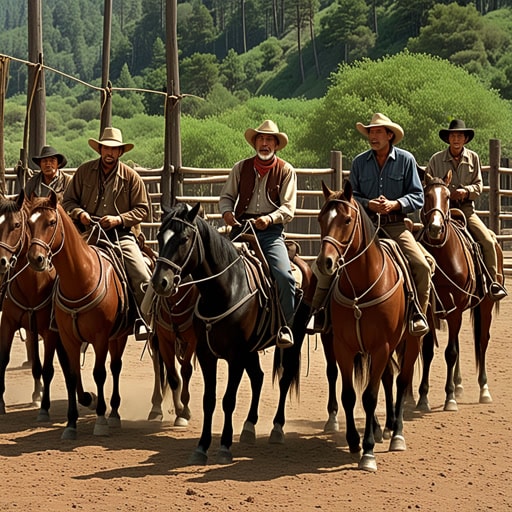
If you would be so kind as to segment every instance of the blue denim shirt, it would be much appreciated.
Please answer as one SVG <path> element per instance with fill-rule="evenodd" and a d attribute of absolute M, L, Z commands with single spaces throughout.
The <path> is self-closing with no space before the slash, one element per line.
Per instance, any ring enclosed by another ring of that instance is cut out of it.
<path fill-rule="evenodd" d="M 379 169 L 373 150 L 369 150 L 356 156 L 353 160 L 349 179 L 353 188 L 354 196 L 368 212 L 368 201 L 383 195 L 389 200 L 397 200 L 401 206 L 401 212 L 405 214 L 411 213 L 422 208 L 424 201 L 423 188 L 418 174 L 416 161 L 412 154 L 405 150 L 393 146 L 382 169 Z"/>

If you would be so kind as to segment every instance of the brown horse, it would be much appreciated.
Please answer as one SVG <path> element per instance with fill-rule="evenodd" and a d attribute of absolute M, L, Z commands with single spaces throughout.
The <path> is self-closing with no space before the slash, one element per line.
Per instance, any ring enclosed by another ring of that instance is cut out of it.
<path fill-rule="evenodd" d="M 30 236 L 27 224 L 27 213 L 24 207 L 24 195 L 23 191 L 11 199 L 0 199 L 0 274 L 3 278 L 2 284 L 5 294 L 2 306 L 2 313 L 0 323 L 0 414 L 5 414 L 5 403 L 3 397 L 5 390 L 5 372 L 10 359 L 10 353 L 14 335 L 17 329 L 24 328 L 27 332 L 27 343 L 31 343 L 32 363 L 32 370 L 35 386 L 32 398 L 34 403 L 40 404 L 37 421 L 49 421 L 50 397 L 50 387 L 54 374 L 53 359 L 56 351 L 65 376 L 69 374 L 67 358 L 58 334 L 50 325 L 52 302 L 52 293 L 55 280 L 55 269 L 51 268 L 44 272 L 36 272 L 29 267 L 26 258 Z M 39 356 L 38 336 L 43 337 L 44 349 L 43 366 Z M 44 383 L 41 387 L 41 376 Z"/>
<path fill-rule="evenodd" d="M 375 413 L 380 382 L 390 367 L 390 356 L 400 347 L 400 368 L 396 381 L 396 395 L 390 450 L 401 451 L 406 449 L 403 433 L 403 410 L 405 394 L 412 380 L 415 362 L 420 351 L 420 338 L 410 335 L 407 328 L 407 295 L 404 285 L 404 277 L 398 265 L 379 239 L 374 226 L 365 211 L 353 197 L 351 184 L 347 181 L 343 190 L 335 193 L 322 183 L 325 201 L 318 218 L 321 229 L 321 248 L 317 261 L 318 270 L 326 275 L 335 276 L 336 281 L 330 303 L 333 337 L 333 351 L 341 372 L 342 384 L 341 398 L 346 418 L 346 438 L 351 453 L 360 453 L 360 436 L 355 425 L 354 410 L 356 395 L 353 379 L 354 373 L 358 387 L 362 387 L 365 379 L 367 384 L 361 398 L 366 415 L 362 452 L 358 467 L 367 471 L 376 471 L 377 466 L 374 454 L 375 430 L 379 428 Z M 385 392 L 390 392 L 388 379 Z"/>
<path fill-rule="evenodd" d="M 125 285 L 119 277 L 112 259 L 97 247 L 88 245 L 52 192 L 48 198 L 34 198 L 31 203 L 28 221 L 32 237 L 28 251 L 28 260 L 33 270 L 44 271 L 53 264 L 59 277 L 55 294 L 55 318 L 63 344 L 69 359 L 71 374 L 80 403 L 89 405 L 94 398 L 88 393 L 84 393 L 77 385 L 80 381 L 80 350 L 83 342 L 91 343 L 96 354 L 93 375 L 97 388 L 96 423 L 94 429 L 94 435 L 109 435 L 109 426 L 120 426 L 119 408 L 120 404 L 119 379 L 122 366 L 122 355 L 129 335 L 133 330 L 133 319 L 127 315 L 128 301 Z M 75 393 L 68 403 L 68 421 L 62 437 L 66 439 L 75 439 L 78 411 Z M 105 417 L 106 409 L 104 386 L 107 375 L 105 365 L 108 352 L 110 355 L 110 367 L 113 379 L 113 388 L 110 402 L 111 410 L 108 421 Z"/>
<path fill-rule="evenodd" d="M 189 407 L 190 395 L 189 387 L 193 369 L 192 362 L 196 347 L 196 338 L 193 323 L 194 308 L 199 296 L 199 292 L 196 286 L 185 282 L 181 284 L 176 293 L 167 297 L 157 296 L 152 305 L 152 312 L 154 320 L 155 330 L 151 345 L 155 379 L 152 401 L 152 407 L 148 420 L 162 420 L 163 416 L 162 407 L 163 396 L 168 384 L 172 392 L 175 414 L 174 426 L 186 427 L 191 416 Z M 177 361 L 180 368 L 179 374 L 176 368 Z"/>
<path fill-rule="evenodd" d="M 464 311 L 470 309 L 473 323 L 474 347 L 480 393 L 480 403 L 491 403 L 492 399 L 488 388 L 485 361 L 486 352 L 489 340 L 493 309 L 495 304 L 488 296 L 483 294 L 481 284 L 476 277 L 480 272 L 475 265 L 471 245 L 471 238 L 465 227 L 462 212 L 458 211 L 459 222 L 455 219 L 450 208 L 450 191 L 448 187 L 451 181 L 452 174 L 450 170 L 443 180 L 426 174 L 424 187 L 425 201 L 421 214 L 421 219 L 424 227 L 419 236 L 419 240 L 432 255 L 436 262 L 436 269 L 433 279 L 437 296 L 434 314 L 437 319 L 445 319 L 448 325 L 448 340 L 445 352 L 447 371 L 445 389 L 446 395 L 444 409 L 448 411 L 457 411 L 457 398 L 462 395 L 462 380 L 460 376 L 459 357 L 459 335 Z M 436 340 L 434 323 L 431 319 L 431 332 L 424 337 L 422 350 L 423 358 L 423 374 L 419 389 L 418 409 L 430 411 L 428 399 L 430 367 L 433 357 Z M 500 246 L 496 243 L 499 271 L 502 275 L 503 255 Z"/>

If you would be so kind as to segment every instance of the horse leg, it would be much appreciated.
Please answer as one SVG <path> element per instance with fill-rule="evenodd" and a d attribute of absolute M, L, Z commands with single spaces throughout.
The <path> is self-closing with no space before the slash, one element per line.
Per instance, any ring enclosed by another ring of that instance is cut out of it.
<path fill-rule="evenodd" d="M 422 357 L 423 365 L 422 376 L 418 392 L 419 396 L 416 408 L 418 410 L 426 412 L 430 412 L 431 408 L 430 407 L 428 398 L 429 386 L 429 375 L 432 362 L 434 355 L 434 338 L 433 334 L 430 330 L 423 338 L 422 347 Z"/>
<path fill-rule="evenodd" d="M 217 359 L 209 350 L 205 339 L 198 341 L 197 355 L 203 376 L 203 383 L 204 387 L 203 398 L 203 423 L 201 435 L 197 447 L 189 459 L 189 464 L 194 465 L 206 465 L 208 458 L 207 452 L 211 444 L 212 436 L 212 419 L 216 404 Z"/>
<path fill-rule="evenodd" d="M 15 331 L 15 327 L 10 327 L 6 319 L 6 314 L 4 310 L 1 317 L 0 328 L 0 403 L 0 414 L 6 414 L 5 401 L 4 402 L 5 384 L 5 377 L 6 369 L 10 361 L 10 352 Z"/>
<path fill-rule="evenodd" d="M 279 399 L 278 406 L 273 421 L 273 427 L 269 439 L 269 443 L 276 444 L 284 444 L 284 438 L 285 412 L 286 401 L 290 387 L 294 386 L 298 391 L 300 364 L 300 355 L 303 339 L 299 337 L 295 337 L 295 329 L 294 331 L 295 345 L 285 350 L 275 348 L 273 367 L 273 379 L 279 374 L 279 369 L 282 360 L 283 371 L 279 381 Z"/>
<path fill-rule="evenodd" d="M 151 338 L 151 349 L 150 353 L 152 361 L 153 367 L 154 383 L 152 397 L 151 399 L 152 407 L 148 416 L 148 421 L 163 421 L 163 415 L 162 404 L 163 400 L 162 379 L 162 360 L 159 349 L 159 340 L 156 335 Z"/>
<path fill-rule="evenodd" d="M 337 417 L 339 408 L 337 398 L 337 391 L 336 387 L 338 375 L 338 369 L 333 348 L 333 337 L 331 333 L 321 335 L 322 344 L 326 361 L 326 373 L 328 384 L 328 400 L 327 405 L 328 419 L 324 426 L 323 432 L 328 433 L 339 432 L 339 423 Z"/>
<path fill-rule="evenodd" d="M 186 426 L 191 417 L 191 412 L 189 407 L 190 399 L 190 383 L 193 371 L 192 362 L 191 363 L 195 350 L 195 335 L 193 334 L 193 338 L 186 342 L 186 348 L 184 357 L 180 360 L 181 364 L 181 368 L 180 370 L 182 382 L 181 402 L 182 408 L 178 419 L 176 417 L 175 426 L 178 421 L 179 426 Z"/>
<path fill-rule="evenodd" d="M 406 396 L 411 387 L 412 380 L 413 380 L 415 364 L 420 351 L 421 341 L 418 337 L 407 336 L 404 343 L 400 370 L 396 380 L 396 400 L 394 416 L 393 432 L 389 448 L 389 451 L 406 451 L 406 445 L 405 438 L 403 434 L 403 414 L 406 401 Z"/>
<path fill-rule="evenodd" d="M 393 393 L 393 385 L 394 373 L 391 358 L 384 370 L 383 374 L 381 378 L 385 397 L 386 417 L 384 432 L 381 428 L 376 415 L 374 419 L 374 433 L 375 441 L 379 443 L 383 442 L 383 439 L 391 439 L 394 425 L 395 423 L 395 415 Z"/>
<path fill-rule="evenodd" d="M 228 363 L 228 380 L 222 404 L 224 415 L 224 424 L 221 435 L 220 446 L 216 459 L 217 464 L 230 464 L 233 460 L 231 450 L 233 435 L 233 427 L 232 418 L 236 403 L 237 392 L 242 378 L 244 369 L 247 368 L 248 374 L 251 381 L 252 395 L 248 418 L 255 418 L 257 421 L 257 412 L 263 379 L 258 376 L 261 371 L 259 360 L 259 356 L 257 352 L 251 352 L 240 358 L 236 357 Z"/>
<path fill-rule="evenodd" d="M 111 410 L 109 416 L 108 423 L 108 427 L 121 428 L 121 419 L 119 413 L 119 408 L 121 403 L 120 388 L 120 376 L 122 368 L 122 355 L 123 355 L 127 340 L 127 334 L 110 342 L 109 345 L 111 362 L 110 367 L 113 383 L 112 395 L 111 397 L 110 404 Z"/>
<path fill-rule="evenodd" d="M 42 366 L 39 351 L 39 341 L 38 334 L 27 331 L 26 345 L 30 354 L 30 359 L 34 384 L 34 389 L 32 395 L 32 405 L 40 408 L 43 389 L 41 381 L 42 373 Z"/>
<path fill-rule="evenodd" d="M 454 371 L 458 358 L 459 358 L 458 349 L 459 344 L 458 337 L 462 321 L 462 312 L 456 315 L 453 314 L 448 317 L 448 342 L 445 351 L 446 370 L 445 397 L 445 401 L 444 410 L 453 412 L 458 410 L 455 394 Z"/>
<path fill-rule="evenodd" d="M 455 389 L 454 391 L 456 399 L 461 399 L 463 396 L 463 390 L 464 390 L 462 382 L 462 377 L 460 363 L 460 348 L 461 347 L 457 346 L 457 351 L 458 355 L 457 360 L 454 367 L 454 383 Z"/>
<path fill-rule="evenodd" d="M 358 455 L 361 449 L 360 442 L 360 436 L 355 425 L 354 409 L 356 402 L 356 393 L 354 387 L 353 380 L 354 354 L 345 354 L 337 355 L 337 360 L 340 367 L 342 385 L 341 400 L 345 413 L 346 429 L 346 438 L 350 452 Z"/>
<path fill-rule="evenodd" d="M 243 426 L 239 441 L 246 444 L 254 444 L 256 440 L 255 426 L 258 420 L 258 410 L 264 376 L 257 353 L 251 353 L 247 364 L 246 369 L 251 385 L 251 401 L 247 417 Z"/>
<path fill-rule="evenodd" d="M 95 362 L 93 370 L 93 376 L 97 390 L 96 421 L 93 432 L 94 436 L 109 436 L 109 425 L 105 416 L 106 410 L 106 404 L 104 391 L 104 387 L 106 380 L 107 373 L 106 368 L 106 360 L 108 348 L 108 339 L 99 340 L 94 344 L 95 354 Z M 120 372 L 120 360 L 115 361 L 113 356 L 111 355 L 112 360 L 111 365 L 112 372 Z M 115 387 L 113 393 L 113 398 L 116 392 Z M 114 387 L 117 385 L 114 381 Z"/>
<path fill-rule="evenodd" d="M 490 337 L 490 332 L 492 320 L 492 314 L 494 303 L 485 297 L 484 301 L 472 310 L 474 338 L 475 359 L 478 373 L 478 381 L 480 390 L 479 403 L 492 403 L 492 397 L 489 390 L 486 369 L 486 353 Z"/>
<path fill-rule="evenodd" d="M 50 407 L 50 386 L 54 376 L 54 370 L 53 361 L 58 340 L 58 334 L 52 331 L 48 330 L 44 333 L 43 339 L 44 341 L 44 357 L 42 371 L 42 376 L 44 385 L 41 403 L 36 422 L 46 422 L 50 421 L 50 417 L 49 413 Z"/>

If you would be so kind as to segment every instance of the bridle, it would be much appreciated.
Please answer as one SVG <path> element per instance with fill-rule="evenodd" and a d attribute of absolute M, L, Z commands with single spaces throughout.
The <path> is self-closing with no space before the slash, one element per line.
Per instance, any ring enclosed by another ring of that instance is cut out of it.
<path fill-rule="evenodd" d="M 446 227 L 451 219 L 451 213 L 450 208 L 445 212 L 440 208 L 435 206 L 425 212 L 424 206 L 420 211 L 420 216 L 422 223 L 424 227 L 422 238 L 422 242 L 431 247 L 435 247 L 439 248 L 444 246 L 448 240 Z M 444 230 L 443 233 L 443 239 L 441 243 L 433 244 L 429 242 L 428 231 L 428 221 L 431 217 L 436 212 L 440 214 Z M 445 188 L 449 190 L 447 184 L 440 182 L 435 182 L 425 186 L 425 191 L 429 188 L 436 187 L 434 186 Z"/>
<path fill-rule="evenodd" d="M 21 210 L 21 232 L 20 236 L 15 245 L 10 245 L 4 241 L 0 241 L 0 247 L 4 249 L 11 254 L 9 262 L 11 269 L 15 267 L 22 250 L 26 234 L 26 214 L 24 210 Z"/>
<path fill-rule="evenodd" d="M 40 246 L 46 251 L 47 255 L 47 267 L 50 268 L 52 258 L 61 251 L 64 245 L 65 239 L 65 235 L 64 228 L 60 213 L 57 208 L 52 207 L 48 206 L 41 206 L 37 209 L 46 210 L 51 210 L 55 212 L 57 221 L 56 220 L 55 228 L 53 232 L 49 242 L 47 244 L 45 241 L 38 238 L 32 238 L 29 245 L 29 249 L 34 245 Z M 59 225 L 60 227 L 61 241 L 59 245 L 56 250 L 53 250 L 53 246 L 55 241 L 57 237 Z"/>

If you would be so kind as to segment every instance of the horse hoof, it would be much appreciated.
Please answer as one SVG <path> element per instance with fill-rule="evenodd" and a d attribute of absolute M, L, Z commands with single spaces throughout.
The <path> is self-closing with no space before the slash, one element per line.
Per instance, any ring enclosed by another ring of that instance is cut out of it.
<path fill-rule="evenodd" d="M 366 454 L 364 454 L 359 461 L 358 465 L 358 469 L 370 472 L 375 472 L 377 471 L 377 467 L 376 460 L 374 455 Z"/>
<path fill-rule="evenodd" d="M 450 412 L 454 412 L 458 411 L 458 407 L 457 403 L 455 399 L 448 399 L 450 400 L 446 400 L 444 407 L 444 411 Z"/>
<path fill-rule="evenodd" d="M 403 436 L 399 435 L 395 435 L 391 440 L 389 448 L 389 451 L 405 451 L 406 449 L 406 444 L 405 439 Z"/>
<path fill-rule="evenodd" d="M 174 427 L 187 427 L 188 425 L 188 421 L 186 418 L 179 416 L 175 419 L 174 423 Z"/>
<path fill-rule="evenodd" d="M 284 432 L 281 426 L 277 424 L 274 424 L 274 427 L 271 432 L 269 439 L 269 443 L 272 444 L 284 444 Z"/>
<path fill-rule="evenodd" d="M 218 464 L 231 464 L 233 461 L 233 457 L 231 452 L 227 447 L 223 446 L 222 445 L 217 453 L 216 460 L 217 465 Z"/>
<path fill-rule="evenodd" d="M 73 427 L 66 427 L 63 432 L 61 436 L 61 440 L 76 440 L 77 438 L 77 429 Z"/>
<path fill-rule="evenodd" d="M 161 422 L 163 421 L 163 414 L 160 410 L 160 412 L 156 411 L 151 411 L 148 416 L 148 421 L 152 421 Z"/>
<path fill-rule="evenodd" d="M 192 454 L 189 459 L 188 464 L 191 465 L 206 465 L 207 463 L 208 457 L 206 452 L 200 448 L 196 448 L 196 449 Z"/>
<path fill-rule="evenodd" d="M 118 417 L 114 417 L 110 416 L 108 420 L 108 426 L 114 428 L 121 428 L 121 419 Z"/>
<path fill-rule="evenodd" d="M 339 423 L 335 414 L 331 412 L 327 421 L 324 426 L 324 430 L 323 428 L 324 433 L 335 433 L 339 432 Z"/>
<path fill-rule="evenodd" d="M 431 409 L 427 398 L 423 397 L 419 399 L 417 404 L 416 406 L 416 410 L 423 412 L 431 412 Z"/>
<path fill-rule="evenodd" d="M 480 390 L 480 394 L 479 403 L 486 404 L 492 403 L 493 401 L 487 385 L 486 385 Z"/>
<path fill-rule="evenodd" d="M 460 384 L 455 386 L 455 390 L 454 392 L 455 396 L 457 399 L 461 399 L 463 397 L 464 393 L 464 387 Z"/>
<path fill-rule="evenodd" d="M 382 440 L 388 440 L 392 439 L 392 431 L 387 427 L 385 427 L 383 433 Z"/>
<path fill-rule="evenodd" d="M 256 441 L 255 426 L 252 422 L 246 420 L 241 433 L 239 442 L 245 444 L 255 444 Z"/>
<path fill-rule="evenodd" d="M 96 420 L 95 427 L 94 425 L 93 435 L 98 436 L 109 436 L 110 434 L 109 429 L 109 425 L 107 419 L 103 416 L 99 416 Z"/>
<path fill-rule="evenodd" d="M 36 421 L 36 422 L 41 423 L 45 423 L 50 422 L 50 416 L 48 411 L 43 409 L 40 409 L 37 416 Z"/>

